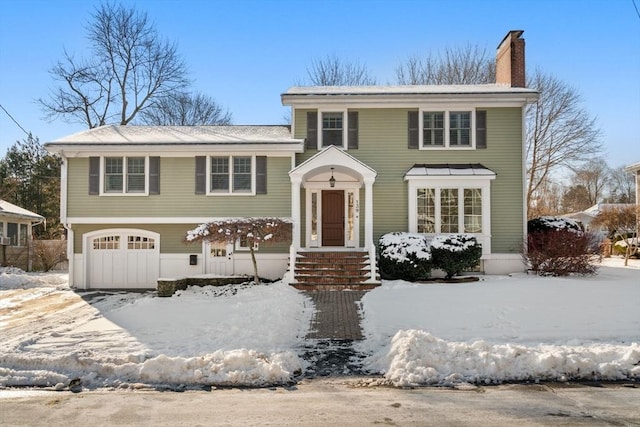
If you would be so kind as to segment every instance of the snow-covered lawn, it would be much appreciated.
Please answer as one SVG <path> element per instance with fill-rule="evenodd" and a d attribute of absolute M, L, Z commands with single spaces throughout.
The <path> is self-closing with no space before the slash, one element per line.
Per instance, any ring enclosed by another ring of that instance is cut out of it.
<path fill-rule="evenodd" d="M 258 386 L 286 383 L 306 366 L 300 357 L 314 310 L 310 298 L 281 282 L 255 287 L 242 286 L 191 288 L 168 298 L 158 298 L 152 293 L 126 293 L 74 292 L 67 286 L 65 273 L 31 274 L 0 268 L 0 386 L 26 385 L 63 387 L 76 377 L 86 386 L 135 388 L 142 384 L 163 385 L 237 385 Z M 479 282 L 452 284 L 416 284 L 400 281 L 385 281 L 382 286 L 366 294 L 362 302 L 364 340 L 355 347 L 368 355 L 365 368 L 382 373 L 395 385 L 446 384 L 458 382 L 587 378 L 609 379 L 640 378 L 640 261 L 631 259 L 631 266 L 623 268 L 621 258 L 608 259 L 596 277 L 546 278 L 525 275 L 503 276 L 482 276 Z"/>

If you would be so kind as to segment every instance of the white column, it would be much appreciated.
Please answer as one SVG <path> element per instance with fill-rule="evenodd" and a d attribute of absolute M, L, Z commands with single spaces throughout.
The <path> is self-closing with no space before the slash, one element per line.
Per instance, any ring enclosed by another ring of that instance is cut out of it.
<path fill-rule="evenodd" d="M 368 252 L 370 265 L 370 276 L 369 281 L 374 282 L 376 281 L 377 274 L 375 246 L 373 242 L 373 192 L 372 188 L 374 181 L 373 179 L 365 179 L 365 225 L 364 229 L 365 233 L 365 248 Z"/>
<path fill-rule="evenodd" d="M 294 283 L 295 271 L 295 266 L 297 250 L 300 248 L 300 222 L 301 220 L 300 197 L 301 179 L 297 178 L 292 178 L 291 183 L 291 208 L 292 230 L 292 242 L 290 247 L 289 274 L 289 281 Z"/>
<path fill-rule="evenodd" d="M 373 180 L 365 180 L 365 225 L 364 229 L 365 235 L 365 249 L 369 249 L 372 244 L 373 246 L 373 192 L 372 190 Z"/>

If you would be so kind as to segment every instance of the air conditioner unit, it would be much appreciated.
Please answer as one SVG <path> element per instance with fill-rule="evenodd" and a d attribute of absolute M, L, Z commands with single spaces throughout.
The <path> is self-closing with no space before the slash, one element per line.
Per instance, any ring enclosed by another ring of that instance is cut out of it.
<path fill-rule="evenodd" d="M 7 246 L 11 245 L 11 238 L 9 237 L 0 237 L 0 245 L 4 245 Z"/>

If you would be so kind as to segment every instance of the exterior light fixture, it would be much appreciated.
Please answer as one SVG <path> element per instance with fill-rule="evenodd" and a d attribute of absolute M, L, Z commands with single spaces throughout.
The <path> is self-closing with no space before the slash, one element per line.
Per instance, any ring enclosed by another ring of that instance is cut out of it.
<path fill-rule="evenodd" d="M 331 178 L 329 179 L 329 183 L 331 188 L 334 188 L 336 183 L 336 180 L 333 175 L 334 168 L 332 166 L 331 171 Z"/>

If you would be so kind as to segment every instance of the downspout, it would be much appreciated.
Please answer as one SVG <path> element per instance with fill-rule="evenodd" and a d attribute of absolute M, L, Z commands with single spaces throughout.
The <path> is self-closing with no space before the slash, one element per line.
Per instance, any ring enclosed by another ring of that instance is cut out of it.
<path fill-rule="evenodd" d="M 70 287 L 75 287 L 74 276 L 74 231 L 71 224 L 68 223 L 67 218 L 67 184 L 68 158 L 65 156 L 64 151 L 60 151 L 60 155 L 62 160 L 61 169 L 60 198 L 60 221 L 67 232 L 67 250 L 68 272 L 68 282 Z"/>

